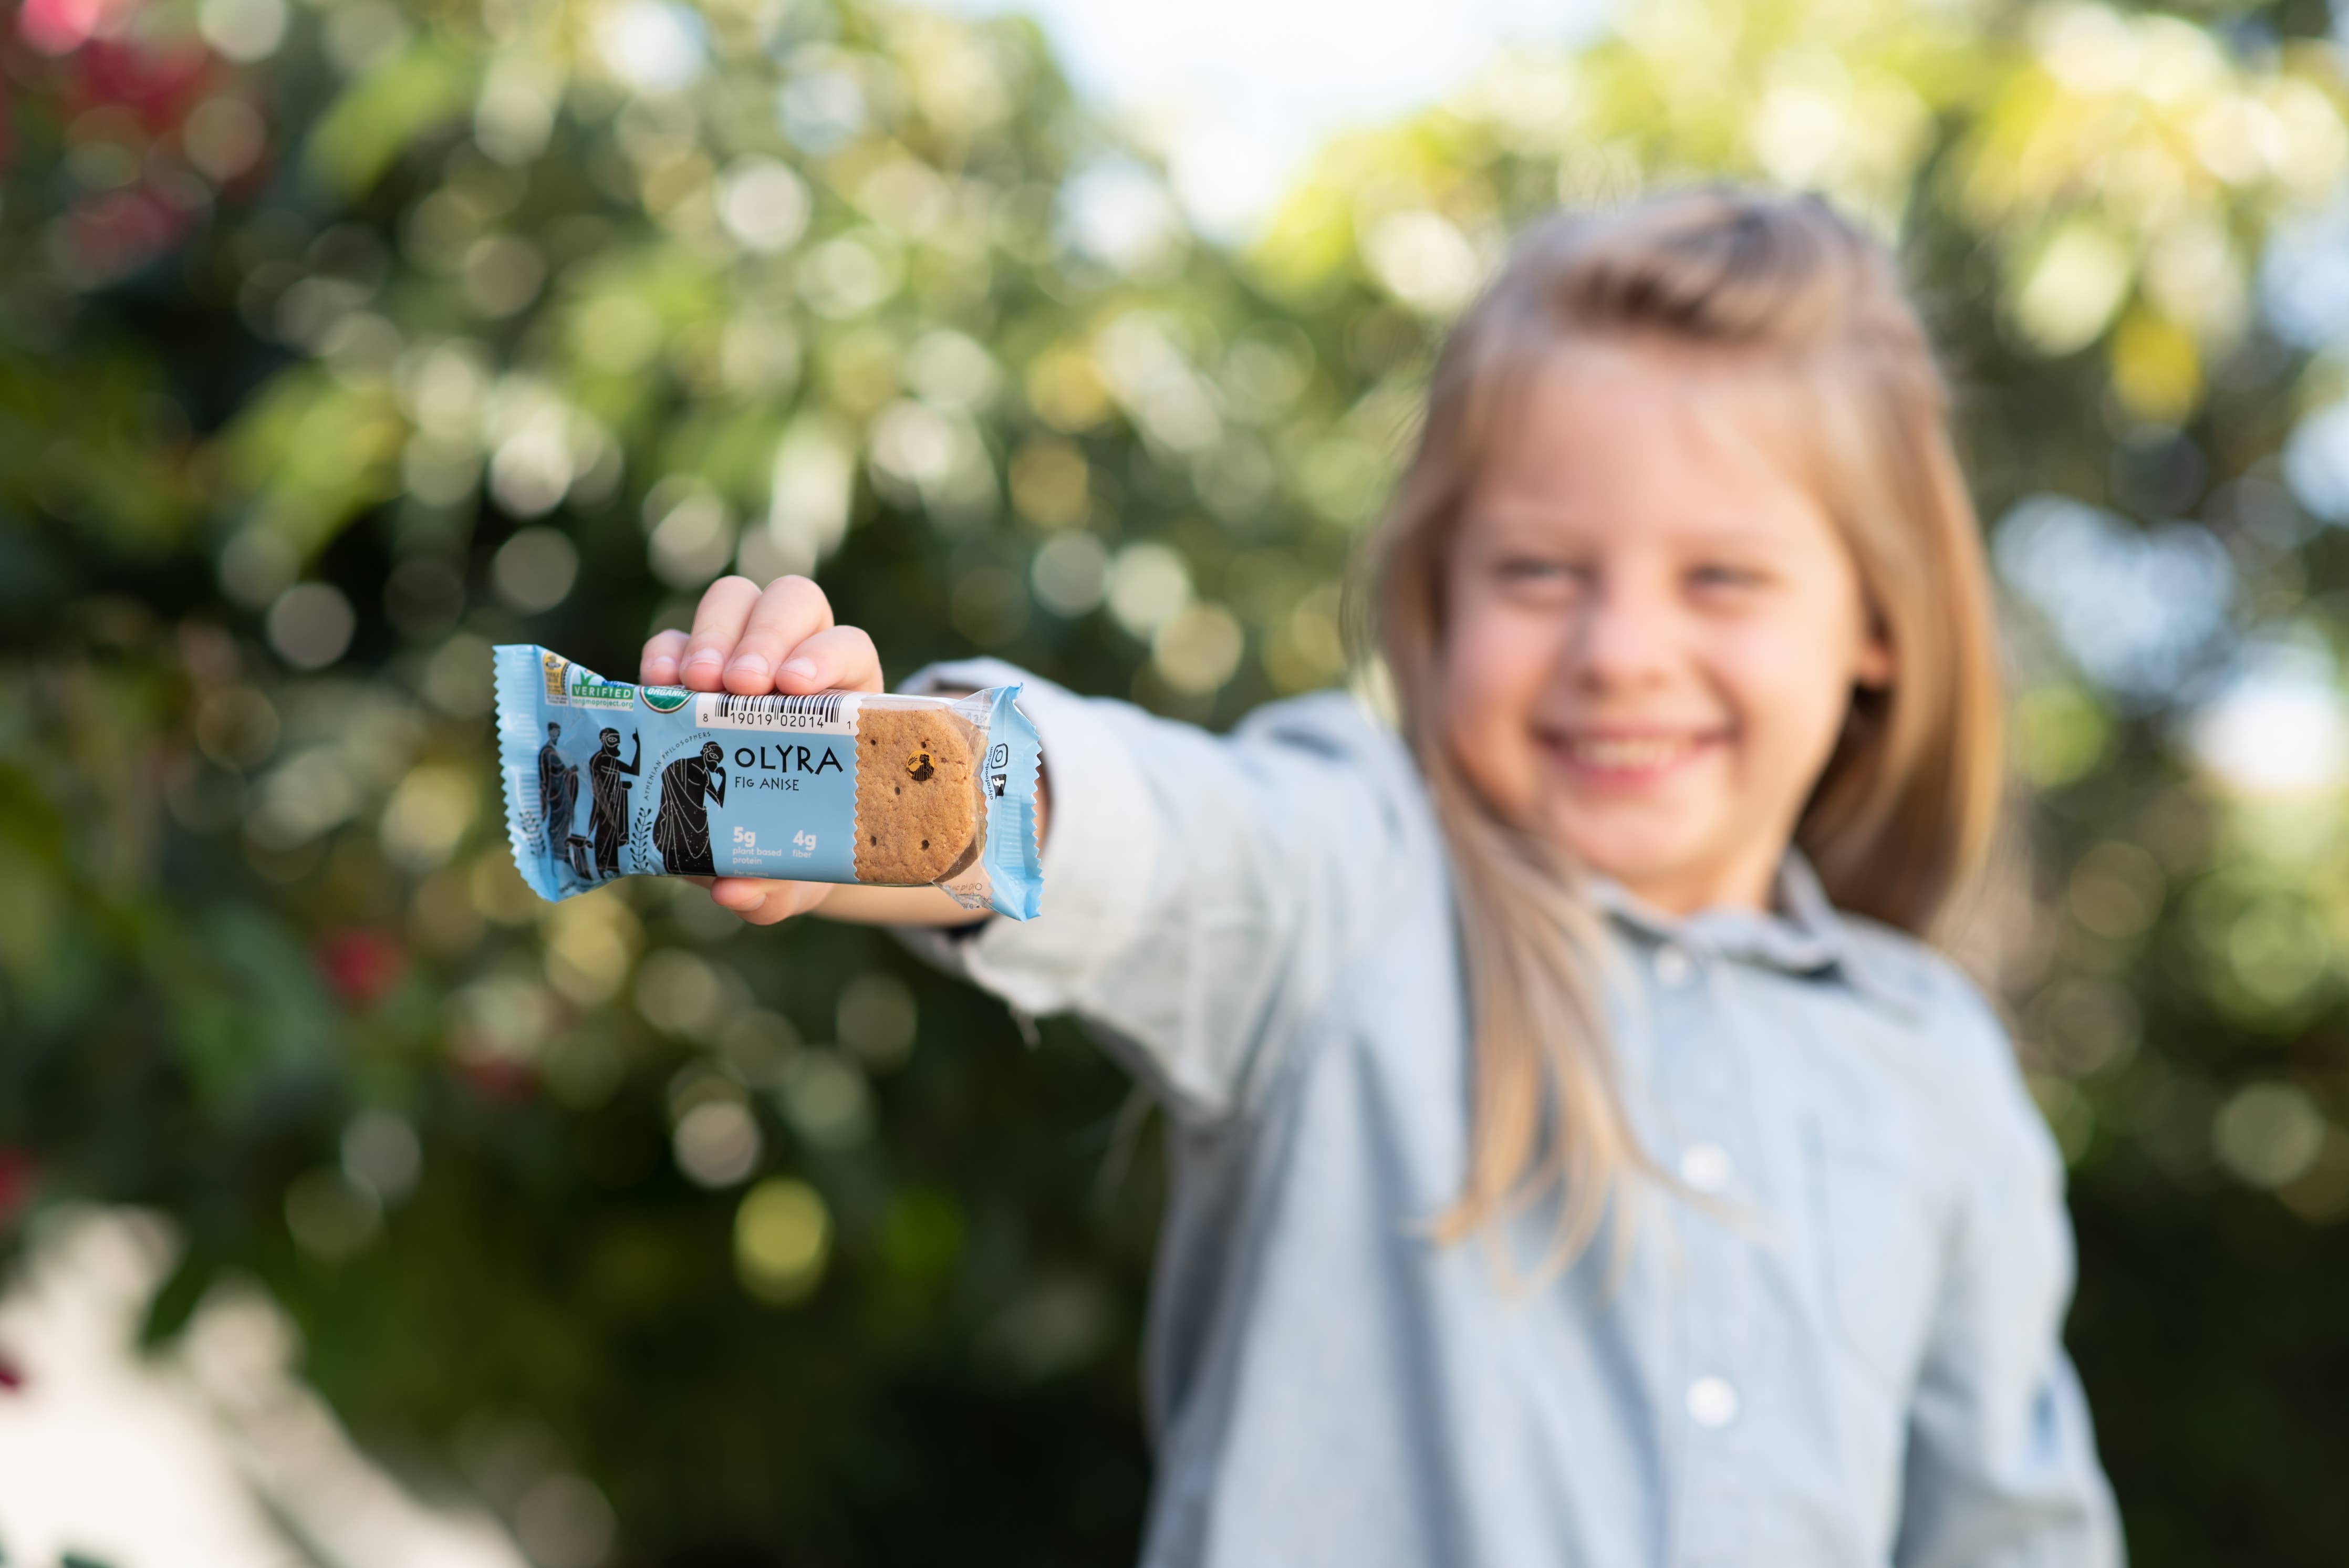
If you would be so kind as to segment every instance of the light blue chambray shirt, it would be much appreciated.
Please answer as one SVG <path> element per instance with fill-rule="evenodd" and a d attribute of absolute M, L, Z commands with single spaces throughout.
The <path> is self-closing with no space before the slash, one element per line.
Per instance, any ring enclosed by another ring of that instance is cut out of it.
<path fill-rule="evenodd" d="M 1173 1169 L 1151 1304 L 1145 1380 L 1157 1470 L 1142 1557 L 1149 1568 L 1542 1564 L 1544 1568 L 2111 1568 L 2124 1551 L 2080 1385 L 2059 1340 L 2075 1268 L 2061 1161 L 1991 1010 L 1952 966 L 1908 937 L 1830 909 L 1798 856 L 1780 870 L 1775 914 L 1719 909 L 1672 921 L 1602 888 L 1619 971 L 1610 1006 L 1627 1106 L 1647 1149 L 1693 1186 L 1749 1208 L 1742 1228 L 1650 1187 L 1619 1288 L 1605 1291 L 1610 1234 L 1555 1283 L 1512 1296 L 1477 1245 L 1436 1246 L 1413 1229 L 1458 1194 L 1468 1135 L 1466 1003 L 1446 858 L 1420 778 L 1397 738 L 1340 692 L 1270 704 L 1223 738 L 1114 701 L 1082 699 L 991 659 L 927 669 L 913 686 L 1022 684 L 1051 774 L 1041 918 L 905 940 L 1030 1013 L 1076 1013 L 1166 1106 Z M 1536 1214 L 1513 1237 L 1530 1260 L 1547 1234 Z"/>

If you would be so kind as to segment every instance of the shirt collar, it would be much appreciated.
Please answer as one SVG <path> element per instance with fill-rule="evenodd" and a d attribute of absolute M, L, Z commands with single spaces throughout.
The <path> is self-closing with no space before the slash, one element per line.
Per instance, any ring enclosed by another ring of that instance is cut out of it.
<path fill-rule="evenodd" d="M 1591 872 L 1584 878 L 1593 902 L 1620 924 L 1696 952 L 1742 960 L 1791 974 L 1812 975 L 1834 973 L 1864 995 L 1908 1012 L 1915 1011 L 1915 999 L 1880 969 L 1828 900 L 1806 857 L 1790 846 L 1774 875 L 1768 909 L 1717 906 L 1679 919 L 1654 909 L 1612 879 Z"/>

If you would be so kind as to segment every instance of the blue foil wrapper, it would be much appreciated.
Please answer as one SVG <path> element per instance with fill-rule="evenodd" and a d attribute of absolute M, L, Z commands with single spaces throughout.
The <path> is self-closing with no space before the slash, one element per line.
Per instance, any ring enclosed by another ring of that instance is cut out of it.
<path fill-rule="evenodd" d="M 495 648 L 496 714 L 509 837 L 520 875 L 543 898 L 559 901 L 620 876 L 694 874 L 845 883 L 874 880 L 858 874 L 858 769 L 886 765 L 859 755 L 859 729 L 867 714 L 927 710 L 953 716 L 973 745 L 968 784 L 976 805 L 969 843 L 940 846 L 937 885 L 968 908 L 1030 919 L 1041 909 L 1035 795 L 1040 749 L 1034 727 L 1016 705 L 1017 686 L 995 688 L 955 699 L 842 691 L 752 697 L 613 681 L 534 644 Z M 876 851 L 888 827 L 878 807 L 864 827 Z"/>

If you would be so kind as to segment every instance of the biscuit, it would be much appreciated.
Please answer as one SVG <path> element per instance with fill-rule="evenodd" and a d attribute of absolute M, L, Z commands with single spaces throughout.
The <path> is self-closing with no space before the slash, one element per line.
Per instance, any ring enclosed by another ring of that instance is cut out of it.
<path fill-rule="evenodd" d="M 973 778 L 979 747 L 975 728 L 942 707 L 895 709 L 867 702 L 860 707 L 856 721 L 856 826 L 854 871 L 860 883 L 917 885 L 937 881 L 966 857 L 982 828 L 979 794 Z"/>

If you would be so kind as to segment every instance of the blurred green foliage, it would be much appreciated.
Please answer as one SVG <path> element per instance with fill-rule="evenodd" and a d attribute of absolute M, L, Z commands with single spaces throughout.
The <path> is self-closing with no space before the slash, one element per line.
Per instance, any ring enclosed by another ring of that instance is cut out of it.
<path fill-rule="evenodd" d="M 1395 469 L 1435 336 L 1526 214 L 1713 172 L 1821 189 L 1899 244 L 1961 389 L 1964 451 L 2009 583 L 2029 865 L 1975 928 L 2073 1172 L 2084 1272 L 2072 1331 L 2140 1563 L 2336 1562 L 2348 1546 L 2337 1294 L 2349 1284 L 2349 872 L 2337 756 L 2263 773 L 2230 763 L 2341 721 L 2332 669 L 2349 561 L 2283 470 L 2289 442 L 2344 391 L 2341 353 L 2279 331 L 2260 306 L 2261 256 L 2349 173 L 2341 53 L 2311 4 L 2137 14 L 2092 5 L 1642 4 L 1584 47 L 1506 56 L 1440 109 L 1333 144 L 1242 254 L 1190 234 L 1145 149 L 1076 104 L 1031 26 L 814 0 L 28 0 L 1 53 L 8 113 L 0 237 L 0 1225 L 78 1196 L 157 1206 L 189 1240 L 150 1327 L 163 1337 L 222 1282 L 258 1276 L 300 1322 L 309 1375 L 364 1442 L 430 1485 L 458 1475 L 508 1515 L 547 1472 L 584 1474 L 611 1500 L 621 1562 L 1115 1560 L 1132 1553 L 1146 1477 L 1133 1378 L 1156 1166 L 1123 1082 L 1064 1025 L 1016 1022 L 861 930 L 742 931 L 688 887 L 637 881 L 552 908 L 523 890 L 503 846 L 487 719 L 490 643 L 535 639 L 615 674 L 719 572 L 812 570 L 899 674 L 973 649 L 1206 723 L 1340 677 L 1336 577 Z"/>

